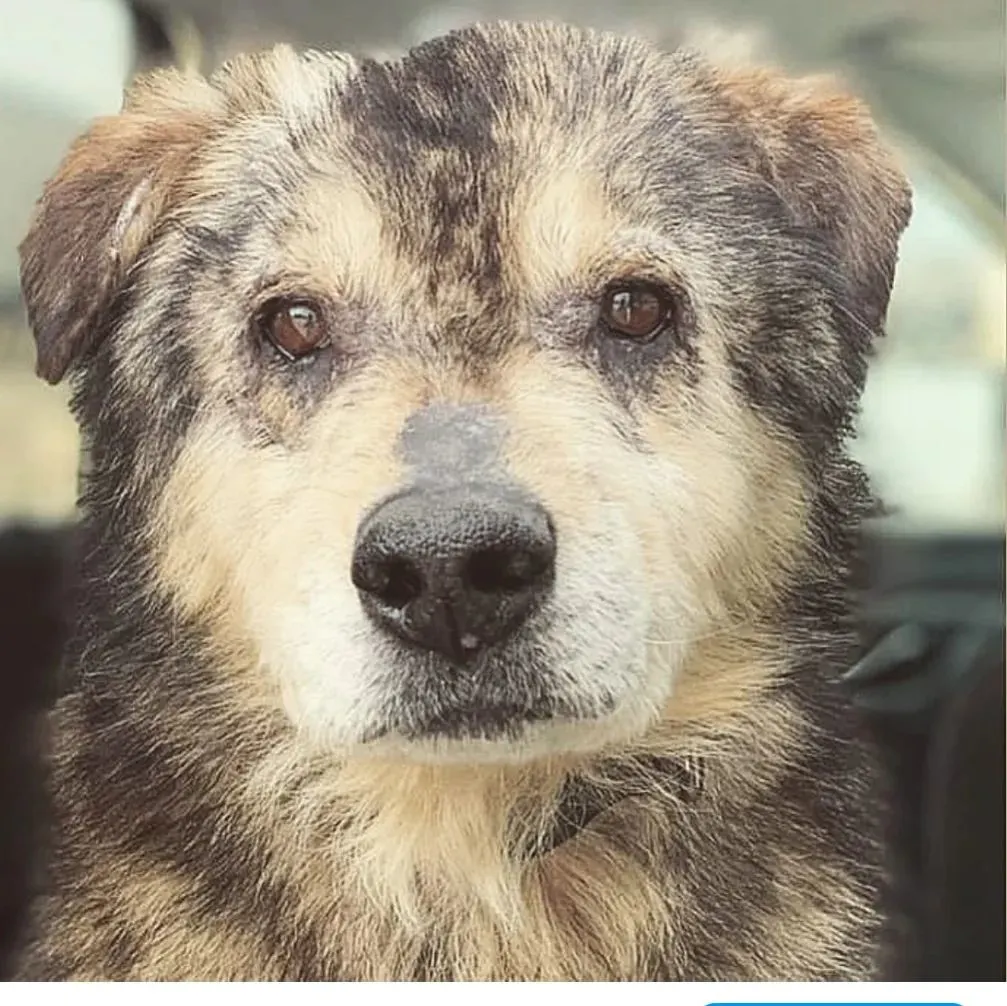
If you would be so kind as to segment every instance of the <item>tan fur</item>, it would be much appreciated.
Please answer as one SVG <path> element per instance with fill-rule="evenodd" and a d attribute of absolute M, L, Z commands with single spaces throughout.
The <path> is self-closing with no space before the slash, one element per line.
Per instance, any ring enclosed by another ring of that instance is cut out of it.
<path fill-rule="evenodd" d="M 411 273 L 406 264 L 398 261 L 393 248 L 383 235 L 381 210 L 367 194 L 361 179 L 349 184 L 323 179 L 312 184 L 303 194 L 304 205 L 318 208 L 297 227 L 285 244 L 283 268 L 292 276 L 303 276 L 323 289 L 336 290 L 343 298 L 376 299 L 383 291 L 392 290 L 400 294 L 410 286 Z"/>
<path fill-rule="evenodd" d="M 523 193 L 517 195 L 513 233 L 514 246 L 519 252 L 512 266 L 532 299 L 546 297 L 570 280 L 590 273 L 596 265 L 594 258 L 599 252 L 608 252 L 620 229 L 620 223 L 606 197 L 600 180 L 583 169 L 569 167 L 562 170 L 546 170 L 533 176 Z M 548 153 L 558 160 L 559 151 L 553 150 Z"/>

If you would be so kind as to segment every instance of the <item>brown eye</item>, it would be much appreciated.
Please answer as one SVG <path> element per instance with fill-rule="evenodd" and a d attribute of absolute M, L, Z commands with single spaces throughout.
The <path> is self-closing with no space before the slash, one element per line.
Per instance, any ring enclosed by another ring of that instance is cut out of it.
<path fill-rule="evenodd" d="M 656 336 L 671 320 L 673 304 L 670 296 L 659 288 L 647 285 L 618 285 L 607 288 L 601 303 L 601 318 L 610 331 L 619 336 L 636 340 L 648 340 Z"/>
<path fill-rule="evenodd" d="M 301 359 L 325 345 L 326 333 L 319 309 L 305 300 L 281 303 L 271 307 L 264 317 L 264 333 L 271 343 L 283 356 L 290 360 Z"/>

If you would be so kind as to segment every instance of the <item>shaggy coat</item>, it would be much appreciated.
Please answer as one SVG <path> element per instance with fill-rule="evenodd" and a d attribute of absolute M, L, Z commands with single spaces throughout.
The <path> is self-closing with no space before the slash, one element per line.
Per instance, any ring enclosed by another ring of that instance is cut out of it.
<path fill-rule="evenodd" d="M 387 63 L 281 48 L 233 60 L 208 78 L 158 71 L 131 86 L 121 114 L 94 123 L 48 183 L 22 250 L 23 288 L 44 379 L 71 378 L 87 455 L 73 630 L 65 661 L 75 683 L 55 712 L 51 778 L 56 818 L 45 893 L 38 898 L 17 968 L 20 979 L 508 980 L 865 980 L 885 974 L 883 816 L 872 759 L 837 680 L 855 654 L 848 598 L 860 524 L 872 504 L 864 475 L 846 453 L 873 340 L 882 333 L 900 234 L 910 218 L 910 192 L 861 105 L 831 85 L 555 24 L 500 24 L 462 29 Z M 360 523 L 383 501 L 416 486 L 463 484 L 477 478 L 538 500 L 556 534 L 555 583 L 515 634 L 463 664 L 395 640 L 365 613 L 350 574 Z M 613 289 L 660 291 L 661 325 L 639 339 L 614 330 L 599 311 Z M 270 325 L 291 304 L 309 304 L 314 347 L 296 360 L 277 350 Z"/>

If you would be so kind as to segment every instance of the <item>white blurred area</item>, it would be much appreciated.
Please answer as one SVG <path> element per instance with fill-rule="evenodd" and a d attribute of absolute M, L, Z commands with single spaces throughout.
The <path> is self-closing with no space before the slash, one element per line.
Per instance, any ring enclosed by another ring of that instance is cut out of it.
<path fill-rule="evenodd" d="M 954 157 L 938 157 L 906 129 L 927 115 L 953 116 L 965 108 L 952 89 L 941 96 L 910 75 L 880 64 L 864 76 L 866 97 L 900 121 L 905 153 L 916 191 L 914 219 L 904 239 L 886 339 L 871 370 L 857 450 L 893 512 L 885 521 L 891 531 L 960 533 L 1002 530 L 1004 522 L 1004 384 L 1007 323 L 1002 208 L 977 207 L 975 192 L 960 182 L 972 148 L 962 141 L 955 170 L 945 170 Z M 33 349 L 16 304 L 16 248 L 42 180 L 51 172 L 68 142 L 92 116 L 116 110 L 134 63 L 133 25 L 121 0 L 0 0 L 0 283 L 8 306 L 0 316 L 0 522 L 8 518 L 60 519 L 73 513 L 77 443 L 62 389 L 49 389 L 32 375 Z M 697 3 L 616 5 L 595 0 L 504 0 L 427 6 L 388 0 L 400 19 L 375 17 L 380 4 L 330 4 L 328 17 L 345 35 L 356 31 L 371 54 L 389 54 L 484 15 L 562 15 L 601 26 L 663 38 L 661 10 L 691 9 L 686 26 L 704 26 L 694 15 L 714 7 Z M 780 46 L 764 31 L 758 32 L 760 49 L 785 52 L 796 69 L 817 68 L 830 43 L 825 4 L 787 4 L 787 0 L 719 1 L 741 27 L 751 28 L 761 11 L 793 11 L 779 18 Z M 273 5 L 273 20 L 248 16 L 211 47 L 216 58 L 286 37 L 303 42 L 294 24 L 307 25 L 325 6 L 299 2 Z M 972 33 L 953 37 L 953 11 L 933 0 L 919 0 L 914 9 L 940 9 L 945 26 L 899 50 L 900 58 L 943 42 L 942 57 L 987 74 L 999 64 L 1002 106 L 1002 39 L 992 48 Z M 256 0 L 227 0 L 235 10 L 267 7 Z M 869 13 L 907 0 L 886 0 L 857 8 Z M 199 7 L 197 0 L 179 1 L 177 7 Z M 386 25 L 383 43 L 376 24 Z"/>
<path fill-rule="evenodd" d="M 17 291 L 17 243 L 24 232 L 41 182 L 55 169 L 67 146 L 94 116 L 117 111 L 133 62 L 133 26 L 128 11 L 119 0 L 0 0 L 0 297 L 13 302 Z M 66 410 L 66 391 L 50 388 L 34 377 L 31 341 L 15 308 L 9 306 L 0 320 L 0 520 L 18 517 L 46 520 L 61 520 L 73 511 L 76 487 L 77 434 Z"/>
<path fill-rule="evenodd" d="M 0 288 L 7 294 L 16 278 L 16 235 L 23 233 L 39 184 L 57 165 L 65 147 L 92 117 L 119 109 L 123 85 L 131 71 L 134 50 L 132 21 L 121 0 L 0 0 L 0 227 Z"/>
<path fill-rule="evenodd" d="M 888 320 L 888 333 L 869 376 L 856 452 L 872 472 L 879 493 L 893 511 L 887 520 L 892 530 L 970 532 L 1004 528 L 1004 373 L 1007 338 L 1007 272 L 1003 250 L 951 194 L 919 166 L 913 171 L 915 214 L 904 238 Z"/>

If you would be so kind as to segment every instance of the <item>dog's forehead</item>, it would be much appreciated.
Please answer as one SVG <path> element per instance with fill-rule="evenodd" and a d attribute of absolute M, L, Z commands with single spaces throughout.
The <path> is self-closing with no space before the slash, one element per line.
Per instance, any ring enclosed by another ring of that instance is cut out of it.
<path fill-rule="evenodd" d="M 504 223 L 520 226 L 520 216 L 557 209 L 552 198 L 560 178 L 564 183 L 568 218 L 601 214 L 602 190 L 614 162 L 625 157 L 625 145 L 615 135 L 617 123 L 631 113 L 624 98 L 633 88 L 620 89 L 613 73 L 638 86 L 648 53 L 614 59 L 621 40 L 596 39 L 593 45 L 570 46 L 509 45 L 499 38 L 477 34 L 444 38 L 420 49 L 398 65 L 366 64 L 347 87 L 338 112 L 351 131 L 350 146 L 359 183 L 390 222 L 386 227 L 406 250 L 443 266 L 454 258 L 464 271 L 479 263 L 483 274 L 500 271 L 494 251 L 516 236 Z"/>
<path fill-rule="evenodd" d="M 661 231 L 661 214 L 696 220 L 703 212 L 703 191 L 717 191 L 716 174 L 731 163 L 732 130 L 703 111 L 704 93 L 694 85 L 703 65 L 692 54 L 661 54 L 639 40 L 561 27 L 499 25 L 466 30 L 425 43 L 397 62 L 361 61 L 332 88 L 320 92 L 320 107 L 300 102 L 297 121 L 261 123 L 243 142 L 253 156 L 246 161 L 240 144 L 232 145 L 232 159 L 249 183 L 224 200 L 255 192 L 256 215 L 268 217 L 278 245 L 276 271 L 315 277 L 339 287 L 368 286 L 367 294 L 424 286 L 444 292 L 460 285 L 480 293 L 571 280 L 586 262 L 608 253 L 622 234 Z"/>
<path fill-rule="evenodd" d="M 413 49 L 402 59 L 394 62 L 364 61 L 346 79 L 336 104 L 340 114 L 374 142 L 368 151 L 382 156 L 381 141 L 404 143 L 403 153 L 462 148 L 472 155 L 499 155 L 506 141 L 515 144 L 534 141 L 530 128 L 538 125 L 584 129 L 598 113 L 630 113 L 667 75 L 676 58 L 666 58 L 638 39 L 555 26 L 478 26 L 432 40 Z"/>

